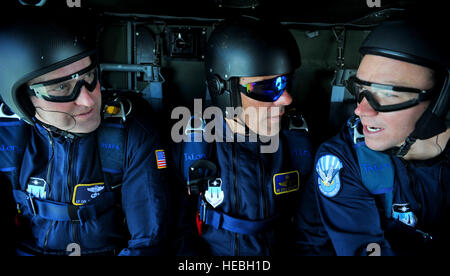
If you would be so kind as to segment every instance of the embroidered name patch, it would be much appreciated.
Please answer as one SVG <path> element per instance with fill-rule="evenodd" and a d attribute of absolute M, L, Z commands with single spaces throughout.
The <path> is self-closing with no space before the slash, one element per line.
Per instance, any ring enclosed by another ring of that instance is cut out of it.
<path fill-rule="evenodd" d="M 340 160 L 336 156 L 332 155 L 325 155 L 318 160 L 316 164 L 316 170 L 318 177 L 317 181 L 319 186 L 319 190 L 320 190 L 322 194 L 328 197 L 332 197 L 336 195 L 340 191 L 341 185 L 339 175 L 340 170 L 343 166 Z"/>
<path fill-rule="evenodd" d="M 94 199 L 104 192 L 105 188 L 103 181 L 102 183 L 82 184 L 77 184 L 74 189 L 73 196 L 72 204 L 75 205 L 83 205 Z"/>
<path fill-rule="evenodd" d="M 277 195 L 292 192 L 299 190 L 300 184 L 299 176 L 299 172 L 297 171 L 290 171 L 292 172 L 281 173 L 275 174 L 273 177 L 273 183 L 274 193 Z"/>

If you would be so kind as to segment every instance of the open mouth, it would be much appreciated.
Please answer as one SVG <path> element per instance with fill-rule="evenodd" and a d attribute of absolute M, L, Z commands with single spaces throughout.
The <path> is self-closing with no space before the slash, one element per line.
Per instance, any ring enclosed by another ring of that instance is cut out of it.
<path fill-rule="evenodd" d="M 381 128 L 371 127 L 368 126 L 367 128 L 369 132 L 376 132 L 380 130 L 381 130 Z"/>
<path fill-rule="evenodd" d="M 384 128 L 377 127 L 373 126 L 370 126 L 364 125 L 364 133 L 365 135 L 370 134 L 372 134 L 380 132 L 384 130 Z"/>

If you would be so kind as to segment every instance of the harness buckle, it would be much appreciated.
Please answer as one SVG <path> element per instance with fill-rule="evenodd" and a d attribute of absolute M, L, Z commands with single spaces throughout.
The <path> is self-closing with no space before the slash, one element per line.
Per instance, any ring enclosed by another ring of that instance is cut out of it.
<path fill-rule="evenodd" d="M 359 117 L 355 116 L 349 120 L 347 124 L 347 126 L 353 129 L 353 136 L 352 134 L 353 139 L 353 143 L 356 144 L 362 141 L 364 141 L 364 135 L 358 130 L 359 124 L 360 126 L 360 121 Z"/>
<path fill-rule="evenodd" d="M 307 132 L 309 131 L 308 126 L 305 119 L 304 118 L 301 114 L 297 112 L 295 108 L 294 108 L 287 111 L 285 117 L 287 121 L 288 125 L 288 130 L 303 130 Z"/>
<path fill-rule="evenodd" d="M 194 115 L 189 119 L 187 126 L 186 124 L 185 135 L 188 135 L 201 134 L 205 131 L 206 125 L 206 124 L 205 120 L 201 117 Z"/>
<path fill-rule="evenodd" d="M 82 221 L 82 220 L 78 211 L 79 211 L 79 208 L 77 206 L 68 204 L 70 205 L 67 205 L 67 209 L 68 215 L 72 223 L 81 223 Z"/>
<path fill-rule="evenodd" d="M 21 120 L 19 119 L 21 118 L 17 115 L 11 112 L 11 111 L 6 105 L 6 104 L 0 102 L 0 118 L 17 119 Z"/>
<path fill-rule="evenodd" d="M 205 182 L 215 179 L 217 171 L 217 167 L 212 161 L 202 159 L 198 159 L 189 167 L 188 176 L 187 183 L 186 181 L 188 193 L 190 195 L 199 195 L 202 191 L 204 187 Z"/>

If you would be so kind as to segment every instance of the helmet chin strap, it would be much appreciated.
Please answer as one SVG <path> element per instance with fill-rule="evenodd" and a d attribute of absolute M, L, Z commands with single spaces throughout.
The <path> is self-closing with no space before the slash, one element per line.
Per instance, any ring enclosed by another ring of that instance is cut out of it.
<path fill-rule="evenodd" d="M 417 138 L 411 137 L 413 136 L 408 136 L 403 144 L 399 147 L 394 147 L 384 151 L 387 154 L 396 156 L 400 158 L 403 158 L 409 151 L 412 145 L 416 142 Z"/>

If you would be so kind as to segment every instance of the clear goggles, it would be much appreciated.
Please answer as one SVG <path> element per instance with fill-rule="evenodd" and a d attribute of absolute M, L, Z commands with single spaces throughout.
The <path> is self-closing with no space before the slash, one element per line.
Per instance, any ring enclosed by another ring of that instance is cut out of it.
<path fill-rule="evenodd" d="M 351 76 L 346 83 L 346 87 L 351 94 L 355 97 L 358 103 L 361 103 L 364 97 L 365 97 L 372 108 L 378 112 L 389 112 L 401 110 L 409 108 L 429 99 L 434 89 L 427 90 L 423 90 L 415 88 L 404 87 L 389 85 L 374 83 L 358 79 L 356 76 Z"/>
<path fill-rule="evenodd" d="M 291 74 L 286 74 L 270 79 L 257 82 L 254 82 L 243 85 L 239 85 L 239 91 L 249 97 L 256 100 L 264 102 L 274 102 L 280 98 L 284 91 L 288 90 L 292 87 L 293 75 Z"/>
<path fill-rule="evenodd" d="M 32 95 L 50 102 L 70 102 L 77 99 L 83 86 L 85 86 L 89 92 L 93 92 L 97 84 L 98 78 L 98 73 L 96 63 L 92 63 L 91 65 L 71 75 L 51 80 L 30 85 L 28 90 L 30 95 Z"/>

